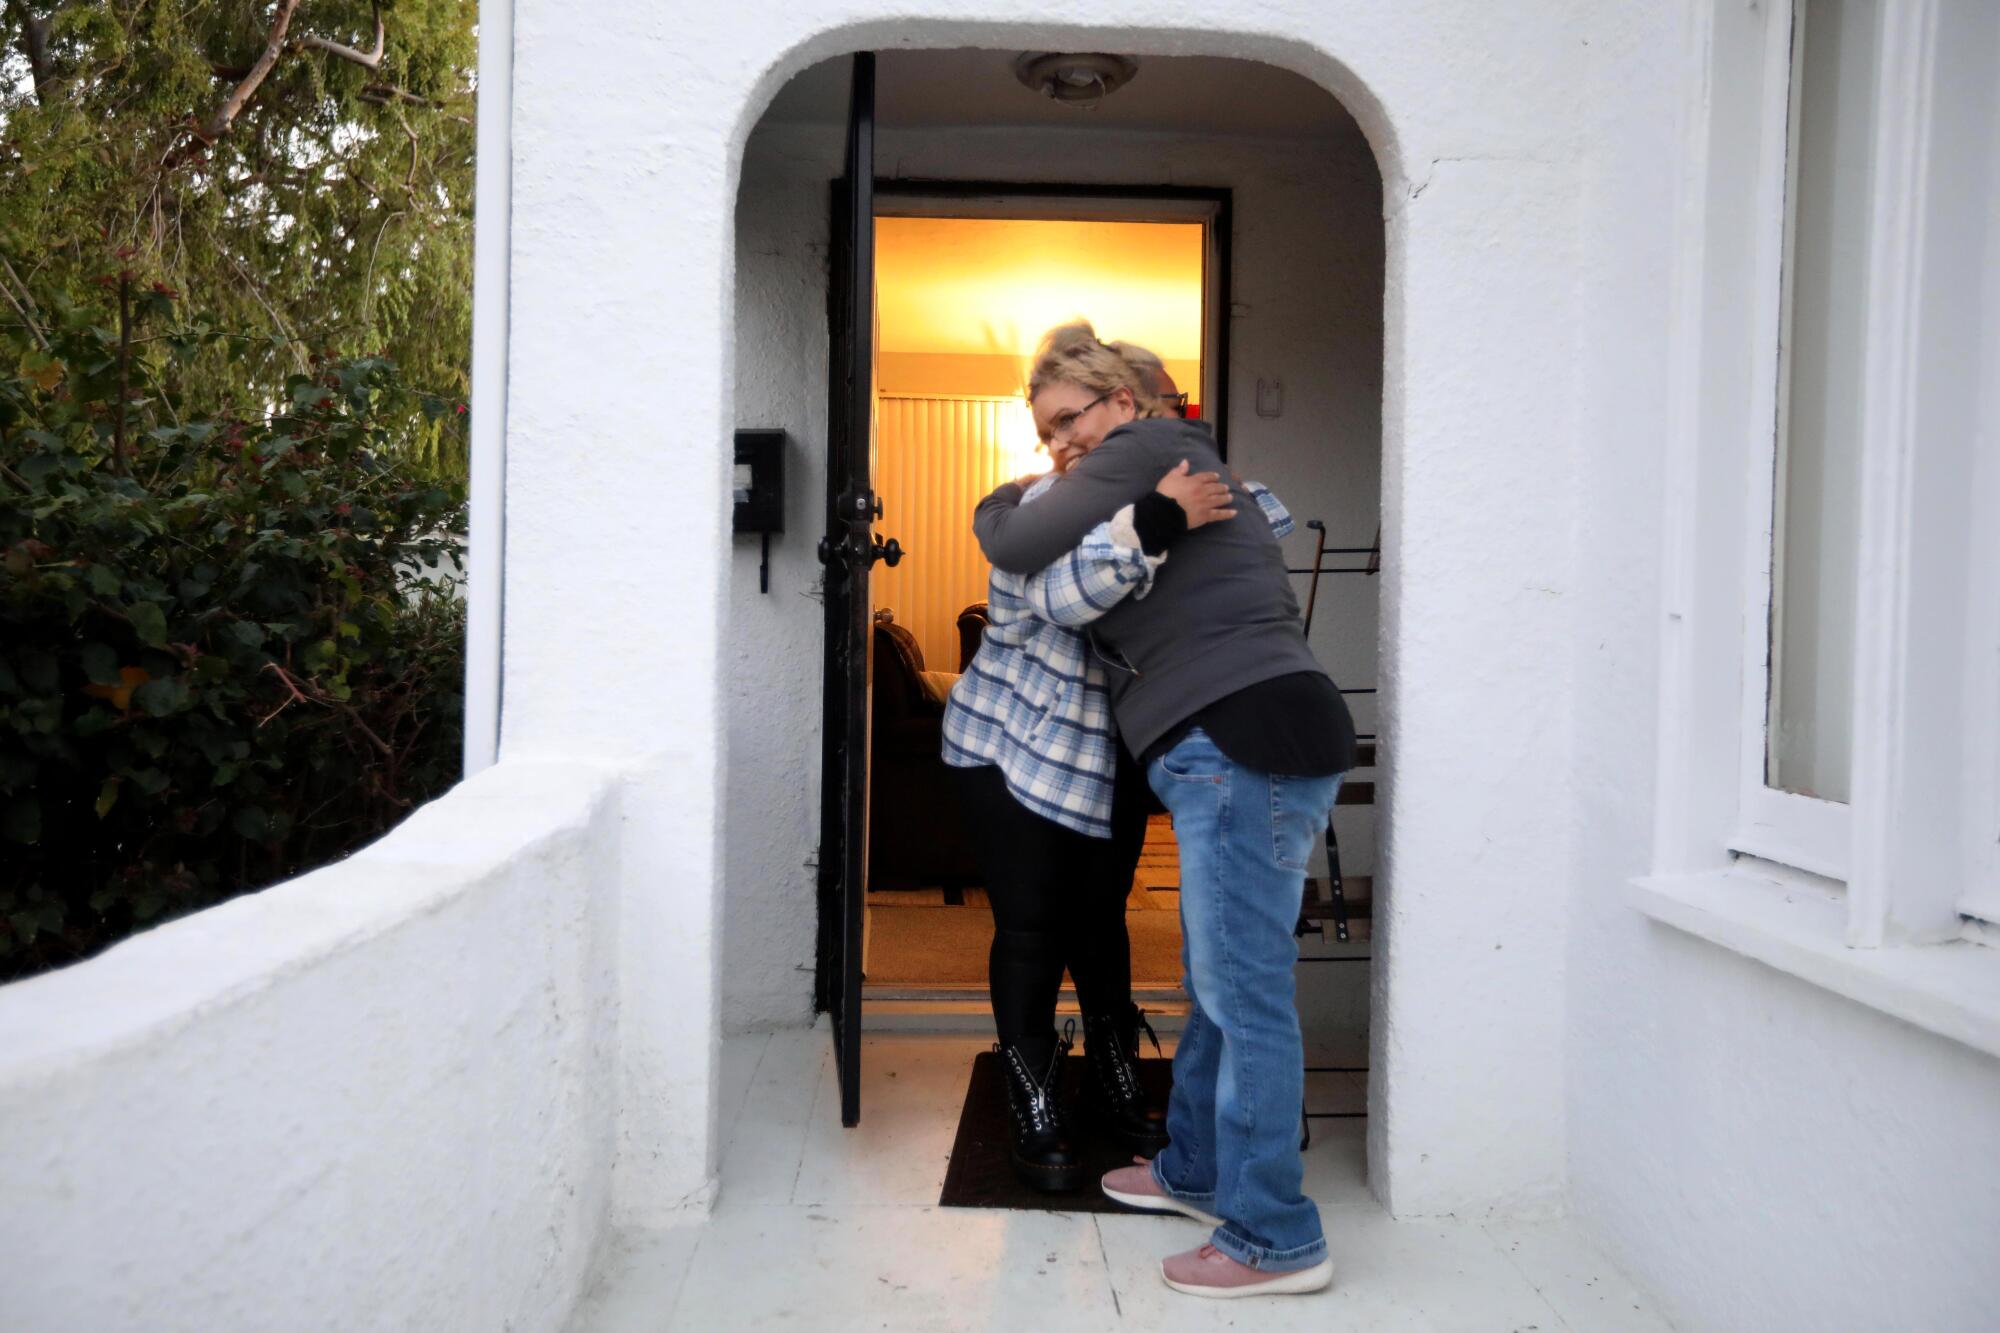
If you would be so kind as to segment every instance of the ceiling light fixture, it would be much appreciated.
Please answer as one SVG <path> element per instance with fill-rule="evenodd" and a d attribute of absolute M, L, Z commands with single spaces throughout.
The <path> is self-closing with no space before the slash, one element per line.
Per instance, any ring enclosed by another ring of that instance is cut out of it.
<path fill-rule="evenodd" d="M 1099 53 L 1029 53 L 1017 57 L 1014 67 L 1018 79 L 1026 86 L 1057 102 L 1086 110 L 1093 109 L 1114 91 L 1128 83 L 1137 74 L 1138 62 L 1128 57 Z"/>

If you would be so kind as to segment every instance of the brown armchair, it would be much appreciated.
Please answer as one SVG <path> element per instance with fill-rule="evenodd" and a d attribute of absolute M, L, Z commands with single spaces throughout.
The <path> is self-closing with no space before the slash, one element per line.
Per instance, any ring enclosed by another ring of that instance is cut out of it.
<path fill-rule="evenodd" d="M 955 622 L 959 636 L 960 657 L 958 669 L 961 674 L 967 670 L 980 645 L 984 631 L 988 623 L 988 603 L 982 600 L 969 604 L 959 614 Z"/>
<path fill-rule="evenodd" d="M 956 674 L 927 671 L 920 646 L 907 628 L 879 617 L 874 628 L 872 699 L 869 860 L 868 884 L 872 891 L 926 887 L 961 888 L 982 883 L 958 808 L 955 785 L 941 756 L 944 703 Z"/>

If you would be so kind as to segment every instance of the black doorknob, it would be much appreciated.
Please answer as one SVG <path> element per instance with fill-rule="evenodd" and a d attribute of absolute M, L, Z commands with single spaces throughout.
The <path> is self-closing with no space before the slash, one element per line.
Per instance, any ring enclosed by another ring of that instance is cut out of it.
<path fill-rule="evenodd" d="M 896 567 L 904 556 L 905 552 L 896 539 L 892 537 L 885 543 L 878 539 L 874 543 L 870 551 L 871 561 L 882 561 L 892 568 Z"/>

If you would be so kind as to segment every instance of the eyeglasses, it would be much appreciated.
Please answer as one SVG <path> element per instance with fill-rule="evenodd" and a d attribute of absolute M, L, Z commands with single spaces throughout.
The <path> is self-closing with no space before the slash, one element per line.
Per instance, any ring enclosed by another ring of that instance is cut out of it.
<path fill-rule="evenodd" d="M 1048 438 L 1053 439 L 1065 439 L 1075 427 L 1078 420 L 1118 391 L 1114 388 L 1096 397 L 1078 409 L 1062 413 L 1052 420 L 1048 429 Z"/>
<path fill-rule="evenodd" d="M 1177 416 L 1184 418 L 1186 417 L 1190 401 L 1190 394 L 1186 392 L 1182 392 L 1163 396 L 1163 401 L 1168 404 Z"/>

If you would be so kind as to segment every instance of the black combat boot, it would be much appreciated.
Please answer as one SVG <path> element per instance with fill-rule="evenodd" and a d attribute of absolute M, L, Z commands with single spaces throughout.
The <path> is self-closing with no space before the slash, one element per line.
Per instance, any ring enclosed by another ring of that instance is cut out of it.
<path fill-rule="evenodd" d="M 1123 1013 L 1084 1014 L 1085 1048 L 1088 1070 L 1084 1101 L 1093 1117 L 1111 1135 L 1134 1152 L 1152 1158 L 1168 1143 L 1165 1109 L 1149 1098 L 1140 1081 L 1136 1066 L 1138 1030 L 1143 1029 L 1158 1054 L 1160 1047 L 1156 1036 L 1137 1006 L 1128 1005 Z"/>
<path fill-rule="evenodd" d="M 1037 1191 L 1051 1193 L 1074 1191 L 1082 1183 L 1082 1161 L 1072 1142 L 1061 1097 L 1062 1073 L 1071 1043 L 1057 1039 L 1047 1066 L 1037 1071 L 1016 1045 L 997 1045 L 1013 1124 L 1012 1161 L 1021 1179 Z"/>

